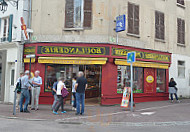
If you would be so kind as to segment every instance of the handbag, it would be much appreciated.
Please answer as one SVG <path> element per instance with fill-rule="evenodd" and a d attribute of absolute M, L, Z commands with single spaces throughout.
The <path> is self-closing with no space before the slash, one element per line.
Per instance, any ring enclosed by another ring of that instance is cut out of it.
<path fill-rule="evenodd" d="M 177 91 L 178 91 L 178 89 L 175 85 L 174 89 Z"/>
<path fill-rule="evenodd" d="M 63 98 L 66 98 L 64 97 L 68 96 L 69 93 L 66 88 L 63 88 L 61 92 Z"/>

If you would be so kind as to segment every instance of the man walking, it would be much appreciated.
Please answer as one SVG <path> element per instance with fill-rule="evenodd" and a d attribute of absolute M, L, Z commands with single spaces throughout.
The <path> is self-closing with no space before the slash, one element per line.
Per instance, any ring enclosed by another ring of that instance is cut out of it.
<path fill-rule="evenodd" d="M 32 95 L 31 106 L 31 110 L 36 110 L 37 111 L 38 110 L 39 102 L 39 97 L 42 83 L 42 79 L 39 75 L 40 73 L 41 72 L 37 70 L 36 72 L 35 70 L 35 75 L 33 79 L 32 80 L 33 87 L 32 88 Z"/>
<path fill-rule="evenodd" d="M 27 106 L 28 108 L 29 98 L 30 98 L 29 91 L 30 86 L 29 81 L 29 72 L 27 69 L 25 72 L 25 76 L 21 77 L 21 90 L 20 105 L 20 112 L 31 113 L 29 112 Z M 23 107 L 23 102 L 25 98 L 24 110 Z"/>
<path fill-rule="evenodd" d="M 19 92 L 17 92 L 16 105 L 16 109 L 19 109 L 19 105 L 21 94 L 20 90 Z M 17 82 L 16 86 L 19 82 L 19 85 L 21 85 L 21 79 L 24 75 L 24 73 L 22 72 L 20 72 L 20 76 L 17 80 Z"/>
<path fill-rule="evenodd" d="M 75 85 L 76 91 L 76 99 L 77 107 L 77 111 L 76 115 L 80 115 L 79 114 L 83 115 L 84 113 L 85 98 L 85 90 L 86 90 L 88 86 L 87 84 L 87 80 L 84 76 L 84 73 L 80 71 L 78 74 L 78 78 Z M 81 104 L 81 109 L 80 107 Z"/>

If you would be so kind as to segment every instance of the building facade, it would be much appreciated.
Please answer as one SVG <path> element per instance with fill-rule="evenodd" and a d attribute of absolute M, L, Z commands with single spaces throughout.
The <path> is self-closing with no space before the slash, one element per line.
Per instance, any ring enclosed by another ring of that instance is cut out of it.
<path fill-rule="evenodd" d="M 34 31 L 31 37 L 31 43 L 25 43 L 25 55 L 31 52 L 37 55 L 34 61 L 35 66 L 33 71 L 38 69 L 42 66 L 43 87 L 41 93 L 41 103 L 51 103 L 47 100 L 52 97 L 49 92 L 51 88 L 52 79 L 64 75 L 71 79 L 79 69 L 88 73 L 91 78 L 96 73 L 100 74 L 96 83 L 91 83 L 99 86 L 94 92 L 89 92 L 89 97 L 100 96 L 102 104 L 120 103 L 121 94 L 119 94 L 124 86 L 130 86 L 127 82 L 128 68 L 124 60 L 127 52 L 132 51 L 136 51 L 140 57 L 150 57 L 147 59 L 138 58 L 139 63 L 135 65 L 134 74 L 139 77 L 142 76 L 142 79 L 134 78 L 135 94 L 137 102 L 147 101 L 164 100 L 168 100 L 168 81 L 170 77 L 174 77 L 177 82 L 180 96 L 185 97 L 189 97 L 190 93 L 188 60 L 190 56 L 189 49 L 190 38 L 188 37 L 189 31 L 190 16 L 187 14 L 190 10 L 190 2 L 182 0 L 116 0 L 86 0 L 56 0 L 52 1 L 42 0 L 32 0 L 32 28 Z M 126 30 L 118 34 L 119 38 L 117 46 L 116 42 L 116 33 L 114 29 L 116 25 L 115 21 L 116 17 L 123 14 L 126 15 Z M 94 48 L 106 47 L 110 47 L 105 52 L 109 49 L 109 54 L 99 55 Z M 88 65 L 94 66 L 94 61 L 100 61 L 105 64 L 100 67 L 90 67 L 86 66 L 85 58 L 93 63 Z M 104 71 L 109 77 L 109 83 L 103 75 Z M 28 68 L 27 59 L 25 59 L 26 64 L 24 69 Z M 90 60 L 91 57 L 98 60 Z M 91 49 L 94 54 L 90 55 Z M 89 48 L 83 50 L 84 46 Z M 108 66 L 104 69 L 104 65 Z M 145 68 L 151 68 L 148 70 Z M 79 47 L 77 52 L 77 47 Z"/>
<path fill-rule="evenodd" d="M 23 58 L 23 37 L 21 27 L 21 17 L 24 17 L 26 23 L 27 23 L 28 11 L 27 13 L 28 7 L 27 5 L 29 1 L 19 0 L 18 4 L 12 1 L 5 1 L 8 5 L 7 10 L 5 11 L 0 11 L 0 101 L 7 102 L 13 102 L 14 96 L 14 94 L 15 84 L 20 72 L 24 70 L 23 66 Z M 1 6 L 3 1 L 4 0 L 0 0 Z"/>

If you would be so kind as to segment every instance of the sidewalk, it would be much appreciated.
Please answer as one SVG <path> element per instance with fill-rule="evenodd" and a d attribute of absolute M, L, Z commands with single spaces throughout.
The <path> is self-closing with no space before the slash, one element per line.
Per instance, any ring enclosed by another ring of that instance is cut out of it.
<path fill-rule="evenodd" d="M 190 121 L 190 99 L 185 99 L 180 101 L 182 102 L 180 103 L 171 103 L 168 101 L 152 102 L 148 102 L 136 104 L 136 107 L 135 112 L 131 112 L 122 108 L 118 105 L 112 106 L 88 105 L 85 108 L 85 115 L 81 116 L 75 116 L 75 111 L 70 110 L 73 108 L 69 105 L 65 105 L 65 110 L 68 112 L 62 115 L 59 111 L 59 115 L 56 115 L 52 114 L 51 107 L 50 105 L 40 105 L 38 111 L 31 111 L 31 113 L 20 113 L 18 109 L 15 117 L 13 114 L 13 105 L 0 104 L 0 118 L 7 118 L 12 119 L 42 121 L 50 121 L 69 122 L 73 123 L 90 122 L 100 122 L 104 123 L 113 122 L 157 122 L 184 121 Z"/>

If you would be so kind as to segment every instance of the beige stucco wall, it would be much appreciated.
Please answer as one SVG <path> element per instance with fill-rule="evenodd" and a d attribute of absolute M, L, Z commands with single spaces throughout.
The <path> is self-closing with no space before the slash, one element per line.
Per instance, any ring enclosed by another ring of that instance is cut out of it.
<path fill-rule="evenodd" d="M 33 42 L 37 41 L 38 42 L 80 42 L 103 43 L 116 43 L 116 34 L 114 30 L 115 25 L 114 20 L 117 15 L 127 14 L 128 1 L 140 5 L 140 33 L 139 37 L 127 35 L 127 31 L 119 33 L 119 44 L 122 45 L 134 46 L 136 47 L 167 51 L 178 54 L 182 54 L 190 56 L 190 51 L 189 53 L 190 45 L 189 47 L 190 38 L 188 37 L 190 33 L 190 29 L 189 25 L 190 21 L 190 15 L 187 13 L 190 12 L 190 1 L 186 1 L 185 8 L 178 7 L 175 0 L 93 0 L 93 14 L 92 29 L 88 30 L 76 31 L 64 31 L 65 5 L 65 0 L 52 0 L 54 1 L 46 0 L 32 0 L 32 28 L 34 31 L 32 39 Z M 155 10 L 159 11 L 164 12 L 165 16 L 165 41 L 155 41 Z M 185 19 L 186 25 L 186 47 L 177 46 L 177 18 L 179 17 Z"/>

